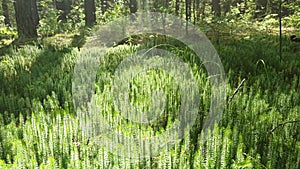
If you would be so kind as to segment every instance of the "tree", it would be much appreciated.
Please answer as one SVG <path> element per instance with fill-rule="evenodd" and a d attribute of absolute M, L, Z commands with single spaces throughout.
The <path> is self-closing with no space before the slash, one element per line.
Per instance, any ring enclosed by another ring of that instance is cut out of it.
<path fill-rule="evenodd" d="M 186 0 L 185 3 L 185 8 L 186 22 L 186 32 L 188 35 L 188 22 L 190 21 L 191 17 L 191 0 Z"/>
<path fill-rule="evenodd" d="M 212 11 L 214 12 L 215 16 L 220 17 L 221 15 L 221 9 L 220 0 L 212 0 Z"/>
<path fill-rule="evenodd" d="M 62 12 L 59 17 L 58 20 L 60 20 L 64 22 L 67 22 L 67 16 L 70 12 L 71 10 L 71 6 L 72 4 L 70 0 L 55 0 L 55 5 L 57 10 L 62 11 Z"/>
<path fill-rule="evenodd" d="M 15 0 L 14 4 L 15 12 L 17 27 L 18 34 L 21 39 L 33 38 L 37 38 L 37 27 L 39 23 L 39 18 L 37 8 L 36 0 Z"/>
<path fill-rule="evenodd" d="M 132 13 L 136 13 L 138 9 L 138 7 L 137 0 L 129 0 L 129 7 L 131 15 Z"/>
<path fill-rule="evenodd" d="M 185 13 L 186 11 L 185 15 L 186 13 L 186 21 L 189 21 L 191 18 L 191 0 L 186 0 L 185 3 L 185 10 L 186 8 Z"/>
<path fill-rule="evenodd" d="M 178 16 L 179 16 L 179 12 L 180 2 L 181 1 L 177 0 L 175 2 L 175 15 Z"/>
<path fill-rule="evenodd" d="M 236 0 L 233 2 L 230 1 L 232 0 L 227 0 L 227 1 L 223 3 L 223 7 L 224 15 L 226 15 L 229 11 L 230 13 L 231 7 L 231 5 L 236 6 L 237 4 L 237 2 L 238 4 L 240 0 Z"/>
<path fill-rule="evenodd" d="M 267 10 L 267 3 L 269 3 L 265 0 L 256 0 L 256 9 L 255 18 L 259 18 L 265 15 Z"/>
<path fill-rule="evenodd" d="M 196 13 L 195 20 L 198 21 L 200 20 L 200 16 L 201 12 L 199 11 L 201 11 L 200 4 L 200 0 L 195 0 L 195 9 L 194 9 Z"/>
<path fill-rule="evenodd" d="M 2 0 L 2 8 L 3 12 L 4 20 L 5 25 L 10 26 L 11 25 L 10 20 L 9 11 L 7 3 L 7 0 Z"/>
<path fill-rule="evenodd" d="M 103 0 L 99 1 L 101 2 L 101 11 L 103 15 L 110 7 L 110 1 L 112 0 Z"/>
<path fill-rule="evenodd" d="M 96 9 L 95 4 L 95 0 L 84 0 L 84 8 L 85 18 L 85 22 L 86 26 L 93 26 L 96 22 L 96 13 L 95 15 Z"/>

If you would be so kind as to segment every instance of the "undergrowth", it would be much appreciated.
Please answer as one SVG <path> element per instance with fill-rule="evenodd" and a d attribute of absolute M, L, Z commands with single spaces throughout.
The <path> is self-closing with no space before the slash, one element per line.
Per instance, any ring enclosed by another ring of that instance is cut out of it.
<path fill-rule="evenodd" d="M 155 156 L 143 157 L 137 160 L 129 157 L 116 156 L 116 152 L 110 152 L 98 142 L 102 137 L 88 138 L 80 126 L 80 121 L 73 105 L 72 80 L 74 67 L 79 53 L 77 49 L 69 48 L 41 47 L 27 45 L 17 50 L 11 48 L 11 53 L 1 56 L 0 71 L 0 168 L 271 168 L 299 168 L 300 164 L 300 118 L 299 114 L 300 110 L 300 72 L 299 49 L 287 39 L 284 40 L 284 59 L 280 62 L 278 51 L 277 37 L 269 35 L 252 35 L 247 37 L 228 40 L 212 40 L 219 54 L 225 69 L 227 85 L 227 98 L 231 96 L 236 88 L 245 77 L 245 82 L 225 108 L 222 119 L 211 131 L 201 132 L 202 123 L 207 115 L 210 105 L 210 87 L 205 70 L 196 64 L 190 64 L 192 72 L 196 78 L 201 102 L 195 125 L 184 140 Z M 163 72 L 156 70 L 151 70 L 144 76 L 137 76 L 131 80 L 130 99 L 131 104 L 145 110 L 151 109 L 150 92 L 158 89 L 170 92 L 165 96 L 171 103 L 165 107 L 170 114 L 164 113 L 157 122 L 150 126 L 143 128 L 145 133 L 153 131 L 157 134 L 162 132 L 172 124 L 180 106 L 179 101 L 182 96 L 176 92 L 176 81 Z M 112 86 L 115 71 L 124 57 L 139 49 L 139 47 L 123 45 L 115 47 L 107 53 L 98 71 L 95 91 L 91 98 L 98 103 L 102 113 L 108 117 L 120 127 L 126 134 L 131 135 L 131 128 L 137 128 L 136 124 L 120 119 L 120 112 L 114 108 Z M 183 59 L 191 57 L 192 53 L 183 47 L 169 49 Z"/>

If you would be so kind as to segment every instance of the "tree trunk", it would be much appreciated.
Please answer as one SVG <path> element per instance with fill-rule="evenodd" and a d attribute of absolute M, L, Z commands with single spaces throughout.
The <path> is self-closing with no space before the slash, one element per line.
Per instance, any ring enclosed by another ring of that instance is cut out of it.
<path fill-rule="evenodd" d="M 177 0 L 175 2 L 175 15 L 178 16 L 179 16 L 179 12 L 180 2 L 181 1 Z"/>
<path fill-rule="evenodd" d="M 137 0 L 129 0 L 129 5 L 130 13 L 132 14 L 137 12 L 138 8 L 138 4 Z"/>
<path fill-rule="evenodd" d="M 160 8 L 159 10 L 159 1 L 161 0 L 153 0 L 153 6 L 152 11 L 157 12 L 159 12 Z"/>
<path fill-rule="evenodd" d="M 186 9 L 185 13 L 186 17 L 186 34 L 190 33 L 188 31 L 189 27 L 188 26 L 188 22 L 190 21 L 191 13 L 191 7 L 190 9 L 191 5 L 191 0 L 186 0 L 185 3 Z"/>
<path fill-rule="evenodd" d="M 102 0 L 100 1 L 101 3 L 101 9 L 102 15 L 110 8 L 109 4 L 109 0 Z"/>
<path fill-rule="evenodd" d="M 215 16 L 220 17 L 221 15 L 221 9 L 220 0 L 212 0 L 212 12 L 214 12 Z"/>
<path fill-rule="evenodd" d="M 85 22 L 86 26 L 91 27 L 89 26 L 93 26 L 96 22 L 96 13 L 95 15 L 96 9 L 95 4 L 95 0 L 84 0 L 84 4 L 85 18 Z"/>
<path fill-rule="evenodd" d="M 200 5 L 200 0 L 195 0 L 195 9 L 194 9 L 196 12 L 196 21 L 200 21 L 201 10 Z"/>
<path fill-rule="evenodd" d="M 267 0 L 256 0 L 256 10 L 257 12 L 255 14 L 255 18 L 259 18 L 264 16 L 265 15 L 267 10 L 266 11 L 267 5 Z"/>
<path fill-rule="evenodd" d="M 202 0 L 201 11 L 201 15 L 202 15 L 201 19 L 202 21 L 205 17 L 205 10 L 206 4 L 206 0 Z"/>
<path fill-rule="evenodd" d="M 191 0 L 185 0 L 186 9 L 185 13 L 186 11 L 185 15 L 186 13 L 186 21 L 190 21 L 191 17 Z"/>
<path fill-rule="evenodd" d="M 193 12 L 193 23 L 195 26 L 196 22 L 196 4 L 195 0 L 192 2 L 192 8 L 191 8 Z"/>
<path fill-rule="evenodd" d="M 294 11 L 286 7 L 288 6 L 284 5 L 283 4 L 285 4 L 293 5 L 293 3 L 296 7 L 297 5 L 295 4 L 300 3 L 294 0 L 282 0 L 282 14 L 283 17 L 291 15 L 293 12 L 291 11 Z M 299 9 L 300 8 L 296 8 L 296 10 L 298 9 L 299 12 Z"/>
<path fill-rule="evenodd" d="M 62 11 L 62 12 L 58 18 L 58 20 L 60 20 L 65 23 L 67 22 L 67 16 L 70 12 L 71 10 L 71 6 L 72 4 L 70 0 L 55 0 L 55 3 L 56 9 Z"/>
<path fill-rule="evenodd" d="M 7 3 L 7 0 L 2 0 L 2 8 L 3 12 L 4 20 L 5 25 L 10 26 L 11 26 L 10 20 L 9 11 Z"/>
<path fill-rule="evenodd" d="M 36 0 L 16 0 L 14 4 L 15 10 L 16 19 L 17 27 L 19 38 L 24 39 L 33 38 L 37 38 L 37 27 L 39 23 L 39 18 L 37 10 Z"/>
<path fill-rule="evenodd" d="M 227 0 L 226 3 L 225 1 L 223 6 L 224 12 L 225 17 L 227 13 L 230 12 L 231 8 L 231 5 L 235 6 L 233 5 L 235 4 L 232 4 L 231 0 Z M 233 3 L 235 3 L 234 1 Z"/>

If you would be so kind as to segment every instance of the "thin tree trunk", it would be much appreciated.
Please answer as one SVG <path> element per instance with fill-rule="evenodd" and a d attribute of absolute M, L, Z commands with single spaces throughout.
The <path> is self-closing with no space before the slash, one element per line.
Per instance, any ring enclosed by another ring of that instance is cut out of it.
<path fill-rule="evenodd" d="M 110 8 L 109 4 L 109 0 L 102 0 L 100 1 L 101 3 L 101 9 L 102 15 Z"/>
<path fill-rule="evenodd" d="M 230 13 L 231 8 L 231 4 L 232 4 L 231 0 L 227 0 L 224 5 L 223 10 L 224 8 L 224 15 L 226 15 L 229 11 Z M 235 2 L 237 3 L 238 0 Z M 234 5 L 234 4 L 233 3 L 233 5 Z"/>
<path fill-rule="evenodd" d="M 16 19 L 18 34 L 20 39 L 37 38 L 37 28 L 39 21 L 39 19 L 37 9 L 36 0 L 16 0 L 14 4 L 15 10 Z"/>
<path fill-rule="evenodd" d="M 67 16 L 70 12 L 71 10 L 71 6 L 72 4 L 70 0 L 65 0 L 61 1 L 55 0 L 56 9 L 62 11 L 62 12 L 58 18 L 58 20 L 61 20 L 63 22 L 67 22 Z"/>
<path fill-rule="evenodd" d="M 200 4 L 200 0 L 195 0 L 195 9 L 194 9 L 196 12 L 196 21 L 199 21 L 200 19 L 201 11 Z"/>
<path fill-rule="evenodd" d="M 2 0 L 2 8 L 3 12 L 4 20 L 5 25 L 10 26 L 11 26 L 10 20 L 9 11 L 7 3 L 7 0 Z"/>
<path fill-rule="evenodd" d="M 191 15 L 190 10 L 190 4 L 191 6 L 190 1 L 192 0 L 186 0 L 185 3 L 186 1 L 185 7 L 186 5 L 186 12 L 185 10 L 186 20 L 186 34 L 188 34 L 188 28 L 189 30 L 188 25 L 189 20 L 190 22 L 190 15 L 191 17 L 190 13 Z"/>
<path fill-rule="evenodd" d="M 185 3 L 186 7 L 186 14 L 185 12 L 186 16 L 186 20 L 189 21 L 190 21 L 191 13 L 191 0 L 185 0 L 186 4 Z"/>
<path fill-rule="evenodd" d="M 193 15 L 193 23 L 195 26 L 196 22 L 196 4 L 195 0 L 193 0 L 192 5 L 193 3 L 192 7 Z"/>
<path fill-rule="evenodd" d="M 132 14 L 137 12 L 138 8 L 137 0 L 129 0 L 129 5 L 130 13 Z"/>
<path fill-rule="evenodd" d="M 96 22 L 96 13 L 95 15 L 96 9 L 95 4 L 95 0 L 84 0 L 84 4 L 85 20 L 85 25 L 89 27 L 94 25 Z"/>
<path fill-rule="evenodd" d="M 175 15 L 178 16 L 179 16 L 179 12 L 180 2 L 181 1 L 177 0 L 175 2 Z"/>
<path fill-rule="evenodd" d="M 220 17 L 221 15 L 221 9 L 220 0 L 212 0 L 212 12 L 214 12 L 215 16 Z"/>
<path fill-rule="evenodd" d="M 169 8 L 169 0 L 165 0 L 164 7 L 166 11 L 167 11 L 171 10 Z"/>
<path fill-rule="evenodd" d="M 202 3 L 201 8 L 201 12 L 202 16 L 201 19 L 202 21 L 205 17 L 205 10 L 206 4 L 206 0 L 203 0 Z"/>
<path fill-rule="evenodd" d="M 160 8 L 159 10 L 158 4 L 158 1 L 161 1 L 159 0 L 153 0 L 153 11 L 155 12 L 159 12 Z"/>
<path fill-rule="evenodd" d="M 255 14 L 255 18 L 259 18 L 265 15 L 267 10 L 266 7 L 267 9 L 267 0 L 256 0 L 256 10 L 257 12 Z"/>
<path fill-rule="evenodd" d="M 282 15 L 283 17 L 288 16 L 291 14 L 291 9 L 287 8 L 286 6 L 282 6 Z M 282 4 L 284 2 L 286 4 L 296 3 L 294 2 L 296 1 L 289 0 L 285 0 L 287 1 L 282 0 Z M 298 8 L 297 8 L 298 10 L 300 9 Z"/>

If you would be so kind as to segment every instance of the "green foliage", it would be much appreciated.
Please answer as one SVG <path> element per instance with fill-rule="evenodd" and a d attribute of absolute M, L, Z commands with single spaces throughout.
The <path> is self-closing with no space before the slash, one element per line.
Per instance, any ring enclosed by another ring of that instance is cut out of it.
<path fill-rule="evenodd" d="M 5 55 L 0 63 L 0 81 L 1 85 L 0 88 L 1 92 L 0 101 L 0 109 L 8 111 L 11 113 L 17 114 L 21 112 L 25 114 L 31 114 L 33 106 L 31 101 L 34 99 L 43 100 L 54 91 L 58 94 L 58 98 L 60 101 L 60 106 L 71 102 L 70 97 L 70 86 L 72 69 L 75 61 L 73 60 L 75 56 L 74 52 L 69 54 L 70 50 L 64 51 L 65 50 L 56 51 L 50 47 L 46 47 L 43 49 L 39 49 L 36 47 L 30 46 L 26 46 L 17 52 L 15 52 L 11 55 Z M 10 121 L 5 121 L 6 123 Z"/>
<path fill-rule="evenodd" d="M 113 5 L 111 9 L 107 10 L 101 18 L 99 23 L 106 23 L 114 20 L 124 16 L 124 15 L 128 14 L 128 9 L 125 5 L 123 1 L 122 3 L 120 0 L 120 2 L 113 4 L 111 5 Z"/>
<path fill-rule="evenodd" d="M 10 28 L 2 27 L 4 28 L 0 28 L 0 37 L 1 41 L 3 39 L 11 39 L 16 37 L 16 32 L 14 31 Z"/>
<path fill-rule="evenodd" d="M 300 12 L 295 12 L 293 15 L 289 15 L 289 16 L 283 18 L 283 24 L 287 27 L 294 27 L 299 29 L 300 27 L 300 21 L 299 23 L 300 17 Z M 298 8 L 299 10 L 300 8 L 300 7 Z"/>
<path fill-rule="evenodd" d="M 219 52 L 226 71 L 229 84 L 227 91 L 230 96 L 242 78 L 246 77 L 246 82 L 225 109 L 222 121 L 211 130 L 204 133 L 191 132 L 184 140 L 173 147 L 157 156 L 141 158 L 138 162 L 109 153 L 105 147 L 100 147 L 96 139 L 85 137 L 84 133 L 79 126 L 80 120 L 75 116 L 73 106 L 71 94 L 71 79 L 76 59 L 78 55 L 77 50 L 71 50 L 67 48 L 55 48 L 45 45 L 43 49 L 32 46 L 26 46 L 13 54 L 4 56 L 0 63 L 0 109 L 5 111 L 0 114 L 0 168 L 107 168 L 111 167 L 120 168 L 255 168 L 296 168 L 300 165 L 299 122 L 282 124 L 286 122 L 299 120 L 300 103 L 299 90 L 299 63 L 296 59 L 297 55 L 287 49 L 285 62 L 281 67 L 276 52 L 277 47 L 272 43 L 277 38 L 267 35 L 252 35 L 236 39 L 219 42 L 216 46 Z M 147 92 L 159 89 L 171 92 L 166 95 L 170 101 L 168 108 L 169 112 L 176 112 L 165 119 L 162 115 L 160 120 L 149 127 L 143 127 L 144 134 L 160 134 L 173 123 L 173 117 L 178 109 L 178 100 L 181 96 L 175 92 L 176 87 L 171 77 L 161 71 L 149 70 L 145 76 L 137 76 L 131 80 L 130 98 L 131 104 L 143 109 L 149 109 L 150 102 Z M 100 113 L 111 114 L 111 122 L 129 136 L 136 124 L 126 122 L 114 123 L 122 120 L 118 111 L 113 109 L 112 80 L 115 70 L 125 57 L 143 47 L 122 45 L 110 49 L 99 68 L 97 76 L 96 91 L 97 95 L 92 97 L 101 108 Z M 209 99 L 210 89 L 205 72 L 194 64 L 192 54 L 187 48 L 161 47 L 181 57 L 184 61 L 189 63 L 202 93 L 200 98 L 199 117 L 205 117 L 209 109 L 210 103 Z M 288 49 L 290 43 L 283 41 Z M 196 126 L 201 128 L 201 119 Z M 183 45 L 174 41 L 178 46 Z"/>
<path fill-rule="evenodd" d="M 44 1 L 39 1 L 39 4 L 42 10 L 39 11 L 40 19 L 41 17 L 38 29 L 39 33 L 44 36 L 50 36 L 56 34 L 59 30 L 59 23 L 58 18 L 60 11 L 57 10 L 53 4 L 53 1 L 51 0 L 42 0 Z"/>
<path fill-rule="evenodd" d="M 79 4 L 75 3 L 74 6 L 73 4 L 71 10 L 67 17 L 67 21 L 68 20 L 64 25 L 66 28 L 67 32 L 73 32 L 77 30 L 81 30 L 85 25 L 84 18 L 85 17 L 84 14 L 83 4 L 82 0 Z"/>
<path fill-rule="evenodd" d="M 255 18 L 256 0 L 244 1 L 231 7 L 231 11 L 217 18 L 213 15 L 207 1 L 203 2 L 201 9 L 205 7 L 200 22 L 196 22 L 214 43 L 226 70 L 228 83 L 227 96 L 231 95 L 242 79 L 246 77 L 246 81 L 224 110 L 222 121 L 206 132 L 201 132 L 202 126 L 210 107 L 210 86 L 206 72 L 201 66 L 201 61 L 181 43 L 169 37 L 154 34 L 139 35 L 130 37 L 121 45 L 110 49 L 103 59 L 96 77 L 95 91 L 90 98 L 101 108 L 99 112 L 110 118 L 109 122 L 127 135 L 133 135 L 133 129 L 140 127 L 143 134 L 147 136 L 160 135 L 173 124 L 180 109 L 180 99 L 182 95 L 177 91 L 178 85 L 170 75 L 155 69 L 148 70 L 145 76 L 140 74 L 130 80 L 129 101 L 132 106 L 146 110 L 151 109 L 151 93 L 160 90 L 166 92 L 165 98 L 169 101 L 159 119 L 149 126 L 143 126 L 124 120 L 119 112 L 114 106 L 113 84 L 114 72 L 125 57 L 145 47 L 155 47 L 167 50 L 179 56 L 184 62 L 189 63 L 200 92 L 200 102 L 198 115 L 195 125 L 185 139 L 168 150 L 161 150 L 161 154 L 150 157 L 142 157 L 138 160 L 116 156 L 117 152 L 108 152 L 107 148 L 99 146 L 97 138 L 87 138 L 79 125 L 81 121 L 75 114 L 73 99 L 77 94 L 71 92 L 72 79 L 75 62 L 79 53 L 71 47 L 81 48 L 85 42 L 83 1 L 73 1 L 72 7 L 65 23 L 57 20 L 60 12 L 54 8 L 52 0 L 43 0 L 38 2 L 42 10 L 39 10 L 40 17 L 39 34 L 43 36 L 58 35 L 48 38 L 42 38 L 40 46 L 20 45 L 17 50 L 12 46 L 6 51 L 1 48 L 0 65 L 0 168 L 225 168 L 300 168 L 300 138 L 299 131 L 300 107 L 299 76 L 300 72 L 299 49 L 288 41 L 288 35 L 283 38 L 284 62 L 280 62 L 278 54 L 278 37 L 270 34 L 278 29 L 278 8 L 273 4 L 268 4 L 267 14 L 262 17 Z M 128 7 L 125 1 L 113 1 L 110 8 L 103 16 L 98 9 L 97 14 L 98 23 L 103 24 L 128 14 Z M 299 1 L 286 1 L 282 6 L 290 13 L 284 16 L 282 25 L 299 28 Z M 16 35 L 14 29 L 1 27 L 0 32 L 0 39 L 14 39 Z M 163 1 L 154 3 L 150 1 L 149 9 L 156 5 L 159 11 L 171 12 L 171 8 L 165 9 Z M 180 16 L 184 18 L 185 8 L 181 2 Z M 175 1 L 168 1 L 170 6 L 174 7 Z M 173 46 L 164 45 L 164 43 L 172 44 Z M 278 0 L 272 1 L 277 4 Z M 97 9 L 101 8 L 98 4 Z"/>
<path fill-rule="evenodd" d="M 51 36 L 56 34 L 57 33 L 73 33 L 79 30 L 83 27 L 84 27 L 84 15 L 83 2 L 74 3 L 71 7 L 70 11 L 66 17 L 67 17 L 67 21 L 65 23 L 61 20 L 59 20 L 59 15 L 64 11 L 60 11 L 56 9 L 53 1 L 51 0 L 44 0 L 39 2 L 41 9 L 39 12 L 40 18 L 40 24 L 38 28 L 40 34 L 44 36 Z"/>
<path fill-rule="evenodd" d="M 17 37 L 17 35 L 16 31 L 11 28 L 2 27 L 2 29 L 0 26 L 0 47 L 8 45 Z"/>

